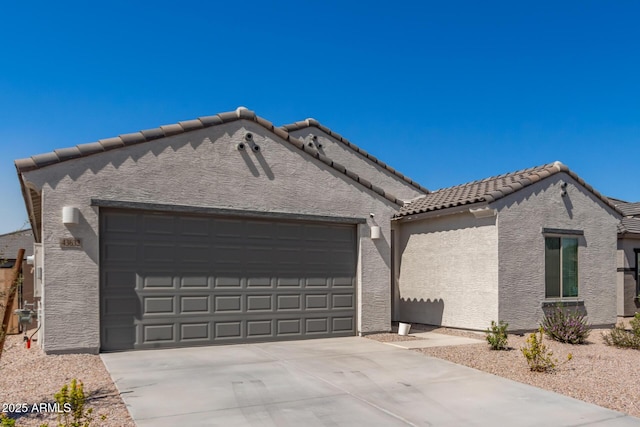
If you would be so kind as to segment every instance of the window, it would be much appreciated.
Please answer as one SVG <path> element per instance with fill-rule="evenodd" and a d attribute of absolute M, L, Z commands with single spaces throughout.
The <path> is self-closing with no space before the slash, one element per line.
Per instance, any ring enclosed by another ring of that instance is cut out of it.
<path fill-rule="evenodd" d="M 554 237 L 545 237 L 545 286 L 547 298 L 565 298 L 578 296 L 578 238 Z"/>

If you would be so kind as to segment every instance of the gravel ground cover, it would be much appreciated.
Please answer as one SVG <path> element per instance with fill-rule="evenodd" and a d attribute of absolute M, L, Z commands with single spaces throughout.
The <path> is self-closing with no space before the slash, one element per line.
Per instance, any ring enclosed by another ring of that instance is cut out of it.
<path fill-rule="evenodd" d="M 83 381 L 85 393 L 88 397 L 86 406 L 92 408 L 96 416 L 92 426 L 118 427 L 136 427 L 128 412 L 100 357 L 96 355 L 45 355 L 37 345 L 27 350 L 21 335 L 12 335 L 7 337 L 0 361 L 0 405 L 25 404 L 30 408 L 35 404 L 55 402 L 53 396 L 65 384 L 69 384 L 73 378 Z M 39 426 L 46 422 L 52 427 L 57 425 L 57 414 L 46 414 L 29 411 L 25 414 L 13 414 L 12 418 L 17 419 L 16 427 Z M 106 415 L 106 420 L 100 420 L 99 415 Z"/>
<path fill-rule="evenodd" d="M 583 345 L 564 344 L 544 338 L 544 344 L 551 349 L 558 360 L 559 367 L 552 373 L 530 372 L 526 360 L 519 349 L 526 344 L 526 336 L 509 335 L 509 345 L 511 349 L 506 351 L 492 351 L 487 343 L 418 349 L 411 351 L 417 351 L 427 356 L 436 357 L 510 379 L 562 394 L 604 407 L 640 417 L 640 351 L 611 347 L 604 344 L 600 334 L 606 330 L 593 330 L 588 339 L 588 343 Z M 484 334 L 441 328 L 425 328 L 434 332 L 474 338 L 483 338 Z M 374 334 L 366 337 L 387 343 L 387 334 Z M 568 353 L 572 353 L 572 360 L 565 363 Z M 412 328 L 411 332 L 420 330 Z"/>

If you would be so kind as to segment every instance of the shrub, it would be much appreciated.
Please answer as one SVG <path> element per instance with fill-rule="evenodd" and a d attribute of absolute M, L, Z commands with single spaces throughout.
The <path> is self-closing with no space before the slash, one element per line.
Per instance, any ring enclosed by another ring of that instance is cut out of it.
<path fill-rule="evenodd" d="M 5 414 L 1 413 L 0 414 L 0 426 L 5 427 L 14 427 L 16 422 L 15 420 L 8 417 Z"/>
<path fill-rule="evenodd" d="M 59 392 L 54 395 L 55 400 L 59 405 L 61 412 L 58 416 L 58 427 L 89 427 L 94 419 L 92 408 L 85 409 L 86 397 L 84 391 L 82 382 L 73 379 L 69 385 L 64 385 Z M 44 424 L 40 427 L 48 427 L 48 425 Z M 107 417 L 101 416 L 102 421 Z"/>
<path fill-rule="evenodd" d="M 491 326 L 487 329 L 486 334 L 486 339 L 492 350 L 503 350 L 507 349 L 508 340 L 508 336 L 507 332 L 508 324 L 501 320 L 497 323 L 494 321 L 491 322 Z"/>
<path fill-rule="evenodd" d="M 567 313 L 560 303 L 550 312 L 546 314 L 541 324 L 543 330 L 548 337 L 557 341 L 572 344 L 583 344 L 589 335 L 591 327 L 587 322 L 585 315 L 574 311 Z"/>
<path fill-rule="evenodd" d="M 546 347 L 542 342 L 543 330 L 541 327 L 539 331 L 540 336 L 539 339 L 535 332 L 530 334 L 526 341 L 527 343 L 521 350 L 526 359 L 531 371 L 541 372 L 545 372 L 549 370 L 553 370 L 556 366 L 557 360 L 553 358 L 553 352 Z"/>
<path fill-rule="evenodd" d="M 553 352 L 546 347 L 543 343 L 543 330 L 541 327 L 538 332 L 540 337 L 534 332 L 527 339 L 527 345 L 521 348 L 521 350 L 526 359 L 531 371 L 540 372 L 545 372 L 554 370 L 557 366 L 558 360 L 553 357 Z M 567 361 L 572 360 L 572 355 L 570 352 L 567 357 Z"/>
<path fill-rule="evenodd" d="M 640 349 L 640 313 L 636 313 L 634 317 L 630 322 L 631 326 L 631 331 L 626 330 L 622 324 L 617 325 L 608 332 L 602 334 L 605 344 L 612 346 L 636 349 Z"/>

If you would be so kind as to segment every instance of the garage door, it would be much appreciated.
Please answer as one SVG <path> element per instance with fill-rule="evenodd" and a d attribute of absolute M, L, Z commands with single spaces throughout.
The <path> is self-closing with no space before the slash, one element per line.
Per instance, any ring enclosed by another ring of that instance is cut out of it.
<path fill-rule="evenodd" d="M 130 210 L 101 209 L 101 266 L 101 345 L 103 351 L 155 348 L 346 336 L 355 335 L 356 226 L 348 224 L 184 215 Z"/>

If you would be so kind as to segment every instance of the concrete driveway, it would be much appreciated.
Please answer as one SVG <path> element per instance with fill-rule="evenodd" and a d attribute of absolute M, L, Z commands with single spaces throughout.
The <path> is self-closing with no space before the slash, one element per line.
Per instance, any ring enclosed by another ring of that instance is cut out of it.
<path fill-rule="evenodd" d="M 359 337 L 316 340 L 101 354 L 138 426 L 419 426 L 490 426 L 497 425 L 520 426 L 639 426 L 640 419 L 458 365 Z"/>

